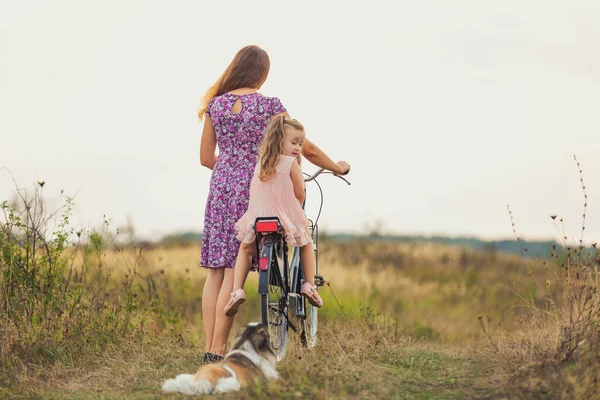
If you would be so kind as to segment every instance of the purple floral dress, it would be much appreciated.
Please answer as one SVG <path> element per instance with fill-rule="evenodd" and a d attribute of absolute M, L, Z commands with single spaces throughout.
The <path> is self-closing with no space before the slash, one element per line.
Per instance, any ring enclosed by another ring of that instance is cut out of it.
<path fill-rule="evenodd" d="M 240 243 L 236 237 L 235 224 L 244 214 L 248 208 L 250 183 L 257 160 L 259 148 L 269 121 L 272 116 L 286 111 L 278 98 L 268 97 L 255 93 L 240 95 L 226 93 L 211 99 L 206 113 L 211 119 L 216 135 L 219 151 L 218 158 L 211 177 L 209 193 L 206 206 L 200 265 L 207 268 L 234 268 Z M 237 114 L 230 110 L 239 98 L 243 109 Z"/>

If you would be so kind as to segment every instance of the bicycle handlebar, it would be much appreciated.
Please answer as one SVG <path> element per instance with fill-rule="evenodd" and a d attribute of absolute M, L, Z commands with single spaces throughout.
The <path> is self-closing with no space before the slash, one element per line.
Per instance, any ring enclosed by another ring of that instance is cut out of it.
<path fill-rule="evenodd" d="M 323 173 L 330 174 L 341 179 L 347 183 L 348 185 L 352 184 L 341 175 L 335 174 L 333 172 L 326 170 L 323 168 L 319 168 L 316 172 L 306 178 L 305 177 L 305 182 L 309 182 L 315 179 L 321 174 Z"/>

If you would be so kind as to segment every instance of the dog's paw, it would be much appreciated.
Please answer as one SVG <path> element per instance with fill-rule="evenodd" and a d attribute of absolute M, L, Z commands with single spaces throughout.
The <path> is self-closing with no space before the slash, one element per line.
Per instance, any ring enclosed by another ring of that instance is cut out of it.
<path fill-rule="evenodd" d="M 229 377 L 225 378 L 222 378 L 217 381 L 215 385 L 214 393 L 223 393 L 231 391 L 236 391 L 241 389 L 241 386 L 238 380 L 234 377 Z"/>
<path fill-rule="evenodd" d="M 162 386 L 162 390 L 165 392 L 177 392 L 179 387 L 176 380 L 174 379 L 169 379 L 165 381 Z"/>
<path fill-rule="evenodd" d="M 268 368 L 264 368 L 263 371 L 263 372 L 268 380 L 275 380 L 279 379 L 279 373 L 272 367 Z"/>
<path fill-rule="evenodd" d="M 171 393 L 176 392 L 192 395 L 197 394 L 209 394 L 213 392 L 213 388 L 209 381 L 205 380 L 194 380 L 194 375 L 186 374 L 180 374 L 174 379 L 169 379 L 162 384 L 162 391 Z"/>

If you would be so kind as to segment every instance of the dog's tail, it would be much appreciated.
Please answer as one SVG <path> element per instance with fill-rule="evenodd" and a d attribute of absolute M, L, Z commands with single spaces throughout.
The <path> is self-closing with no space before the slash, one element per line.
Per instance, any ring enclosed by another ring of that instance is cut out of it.
<path fill-rule="evenodd" d="M 200 380 L 194 380 L 194 375 L 188 374 L 180 374 L 174 379 L 169 379 L 164 382 L 161 389 L 165 392 L 178 392 L 190 395 L 199 394 L 210 394 L 213 392 L 213 388 L 210 382 L 204 379 Z"/>

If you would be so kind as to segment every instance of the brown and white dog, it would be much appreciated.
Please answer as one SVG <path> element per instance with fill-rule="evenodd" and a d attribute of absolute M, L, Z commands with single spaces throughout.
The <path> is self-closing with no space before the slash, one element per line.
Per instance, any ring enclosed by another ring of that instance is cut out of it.
<path fill-rule="evenodd" d="M 262 324 L 251 323 L 239 334 L 232 349 L 221 362 L 202 366 L 195 375 L 187 374 L 177 375 L 175 379 L 168 379 L 162 386 L 163 392 L 178 392 L 191 395 L 198 394 L 224 393 L 230 391 L 238 390 L 250 383 L 262 379 L 271 380 L 279 377 L 275 369 L 276 358 L 270 343 L 268 331 Z"/>

